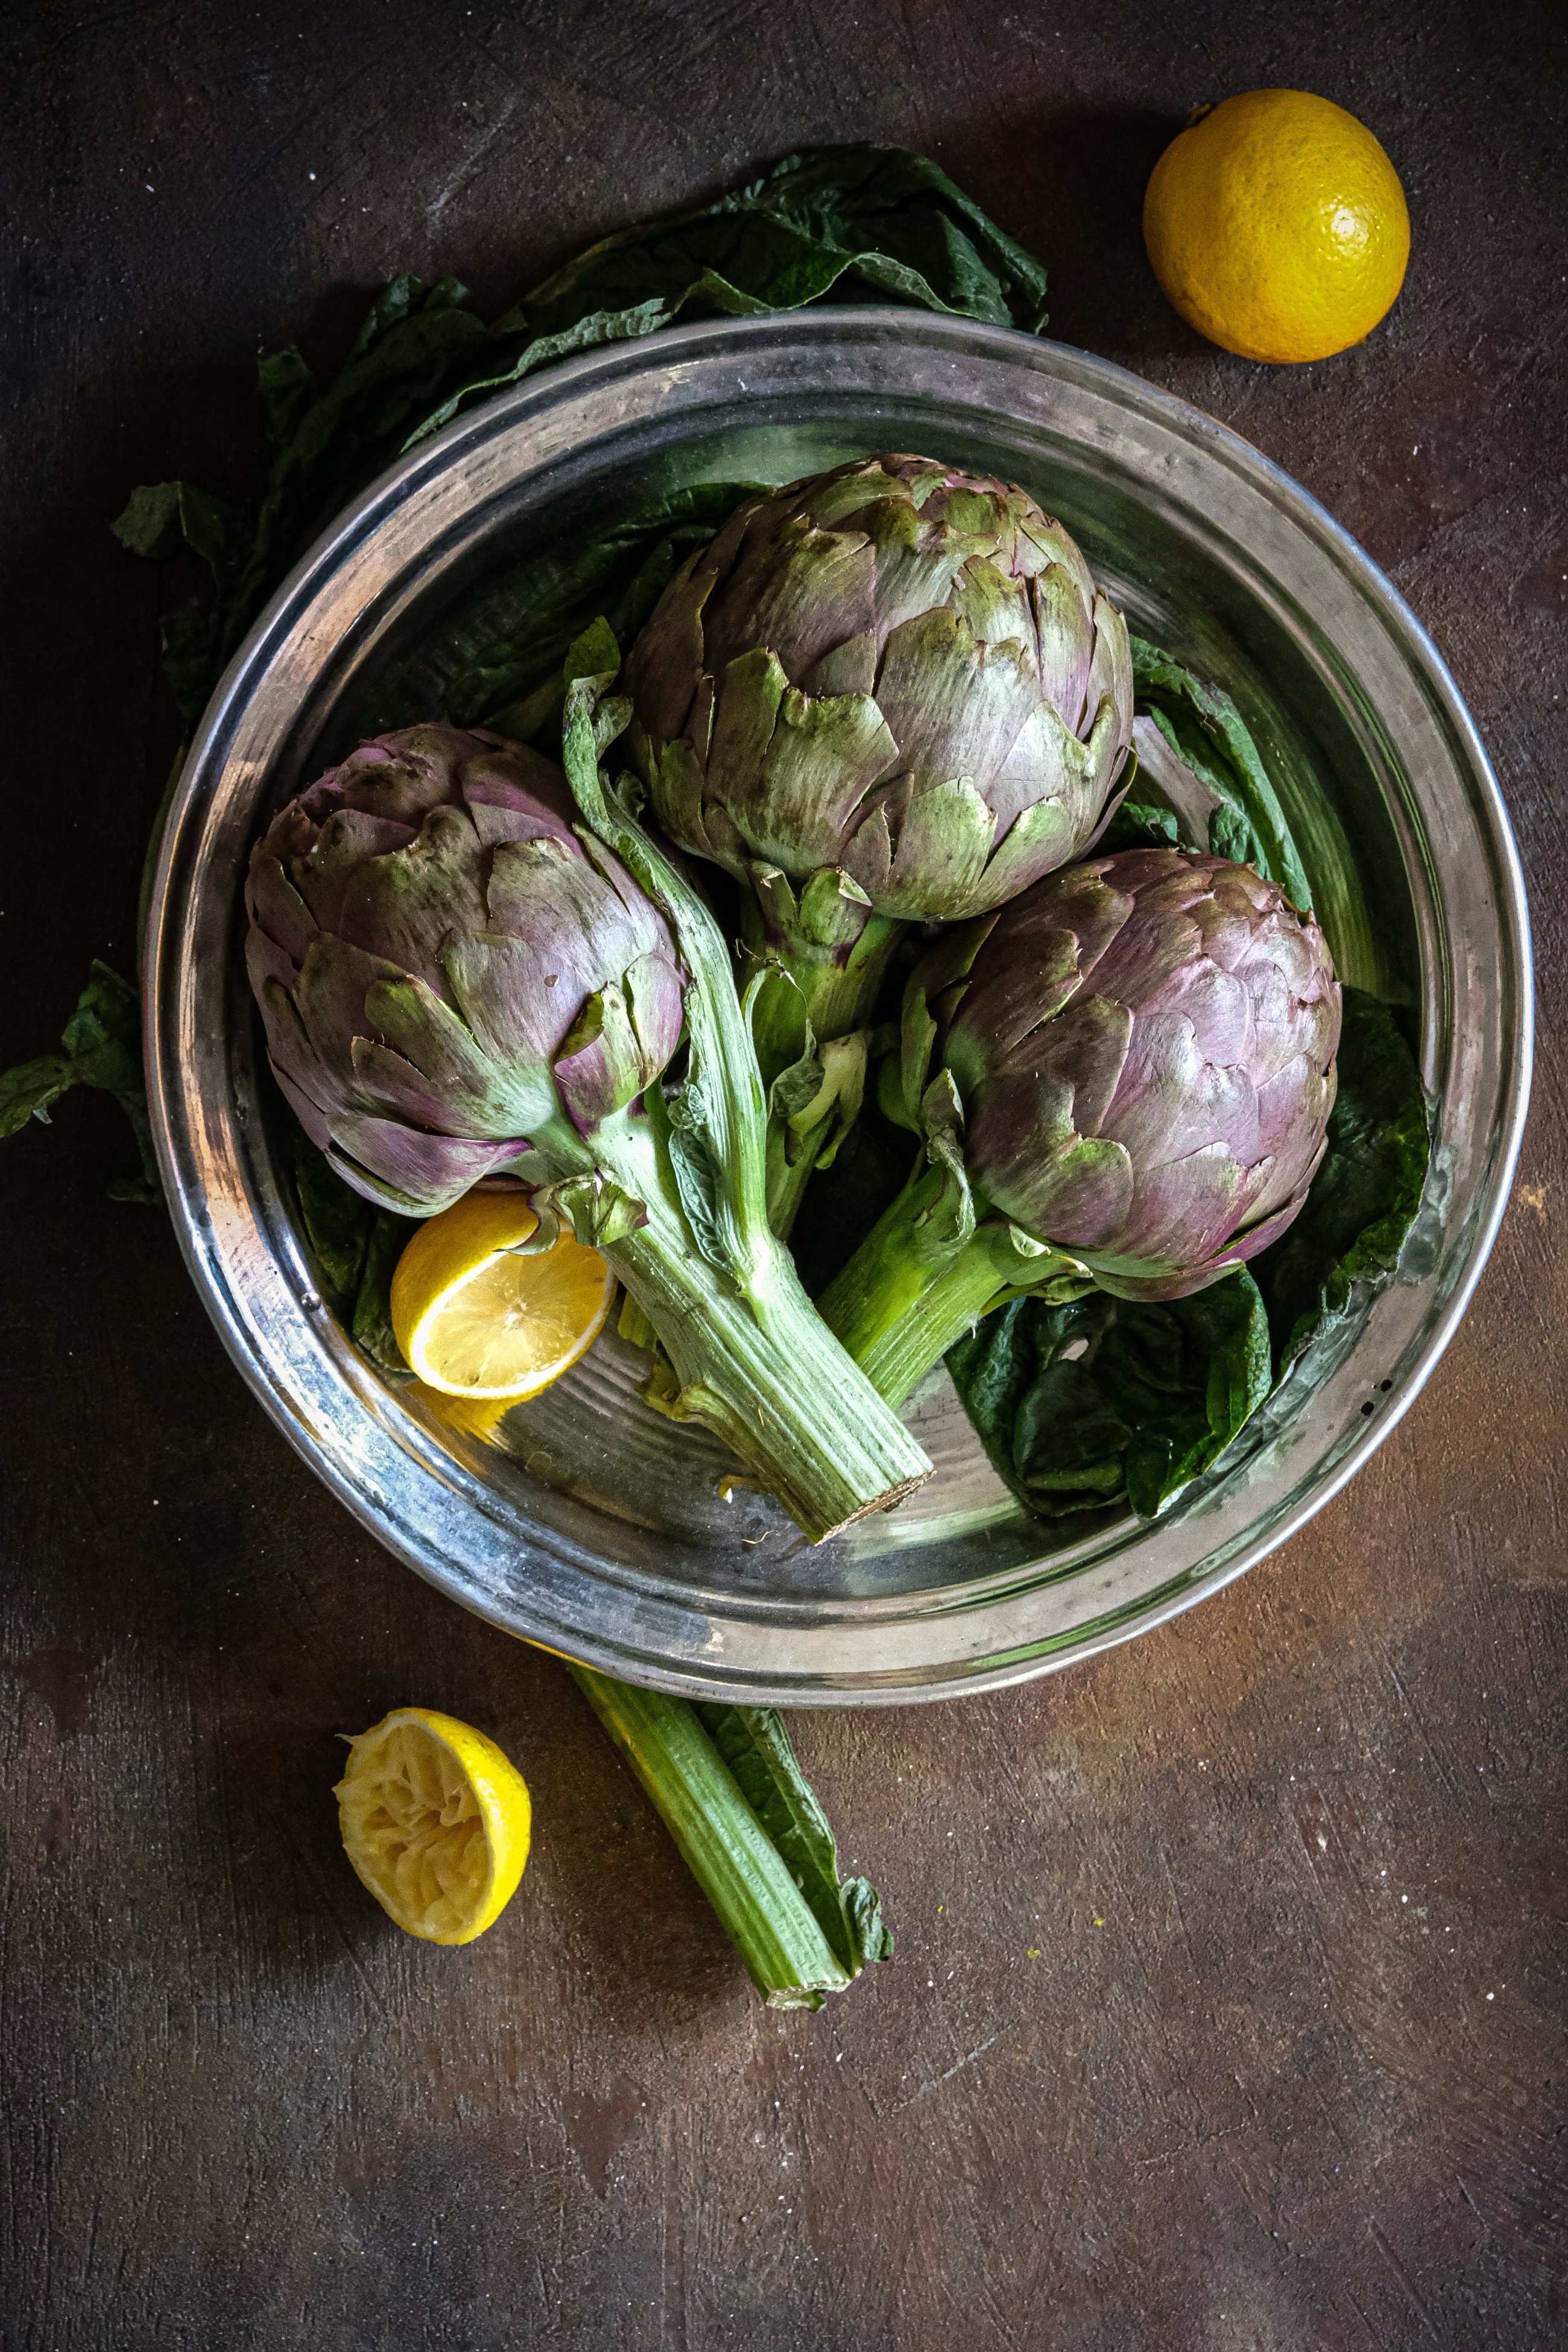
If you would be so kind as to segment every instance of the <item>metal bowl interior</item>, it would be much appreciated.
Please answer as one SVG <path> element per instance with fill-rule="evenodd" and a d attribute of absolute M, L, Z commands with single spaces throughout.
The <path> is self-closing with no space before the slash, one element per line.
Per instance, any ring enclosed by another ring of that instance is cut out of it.
<path fill-rule="evenodd" d="M 1045 1672 L 1148 1627 L 1214 1590 L 1277 1546 L 1356 1470 L 1415 1394 L 1456 1324 L 1488 1253 L 1510 1176 L 1528 1088 L 1531 1003 L 1526 915 L 1517 861 L 1495 782 L 1453 683 L 1418 624 L 1354 543 L 1288 477 L 1212 421 L 1100 360 L 1004 331 L 883 308 L 702 324 L 576 360 L 478 410 L 402 462 L 339 521 L 280 592 L 219 688 L 188 761 L 164 840 L 148 941 L 151 1093 L 165 1180 L 192 1270 L 233 1356 L 301 1454 L 384 1543 L 446 1591 L 503 1626 L 630 1679 L 691 1693 L 794 1704 L 894 1702 L 957 1693 Z M 263 814 L 369 730 L 429 714 L 458 652 L 484 638 L 486 600 L 505 567 L 544 542 L 584 537 L 670 488 L 702 480 L 781 480 L 887 446 L 916 449 L 1018 479 L 1068 525 L 1132 625 L 1231 688 L 1265 750 L 1305 845 L 1341 835 L 1363 878 L 1367 920 L 1331 940 L 1343 976 L 1415 1007 L 1437 1122 L 1432 1179 L 1398 1281 L 1304 1360 L 1230 1453 L 1153 1525 L 1114 1512 L 1050 1528 L 1013 1507 L 940 1371 L 910 1408 L 938 1475 L 902 1508 L 812 1550 L 766 1497 L 721 1492 L 723 1449 L 647 1412 L 636 1394 L 645 1360 L 609 1336 L 556 1388 L 485 1429 L 419 1391 L 382 1385 L 317 1298 L 275 1157 L 268 1082 L 237 955 L 243 863 Z"/>

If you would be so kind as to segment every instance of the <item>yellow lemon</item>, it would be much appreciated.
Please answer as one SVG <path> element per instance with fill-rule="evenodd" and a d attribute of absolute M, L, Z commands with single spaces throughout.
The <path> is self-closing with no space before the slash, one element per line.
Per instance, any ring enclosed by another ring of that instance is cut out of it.
<path fill-rule="evenodd" d="M 410 1367 L 426 1386 L 448 1395 L 476 1399 L 521 1398 L 534 1394 L 563 1374 L 590 1346 L 605 1320 L 615 1281 L 601 1255 L 564 1234 L 548 1252 L 521 1256 L 515 1251 L 537 1230 L 538 1217 L 519 1191 L 473 1192 L 426 1223 L 405 1247 L 393 1277 L 390 1302 L 395 1336 Z"/>
<path fill-rule="evenodd" d="M 337 1794 L 343 1846 L 358 1876 L 398 1927 L 423 1939 L 447 1946 L 469 1942 L 492 1924 L 518 1887 L 530 1848 L 531 1811 L 527 1783 L 491 1739 L 456 1718 L 421 1706 L 395 1709 L 372 1728 L 348 1740 L 351 1756 Z"/>
<path fill-rule="evenodd" d="M 1180 315 L 1211 341 L 1241 356 L 1279 363 L 1328 357 L 1362 341 L 1386 314 L 1400 291 L 1410 250 L 1409 220 L 1400 180 L 1376 138 L 1352 115 L 1323 98 L 1289 89 L 1261 89 L 1229 98 L 1201 115 L 1165 149 L 1150 179 L 1142 211 L 1145 243 L 1161 287 Z"/>

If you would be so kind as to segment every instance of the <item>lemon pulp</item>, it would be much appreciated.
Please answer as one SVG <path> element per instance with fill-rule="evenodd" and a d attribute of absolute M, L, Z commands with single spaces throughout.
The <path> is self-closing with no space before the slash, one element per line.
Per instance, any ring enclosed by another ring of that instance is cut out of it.
<path fill-rule="evenodd" d="M 422 1382 L 446 1394 L 468 1398 L 522 1398 L 542 1391 L 580 1358 L 604 1326 L 615 1282 L 601 1255 L 563 1234 L 550 1250 L 524 1256 L 517 1252 L 536 1232 L 538 1219 L 521 1192 L 471 1193 L 424 1224 L 406 1247 L 393 1277 L 390 1298 L 394 1330 L 406 1360 Z"/>
<path fill-rule="evenodd" d="M 370 1730 L 349 1739 L 349 1762 L 336 1791 L 343 1846 L 358 1876 L 397 1926 L 417 1937 L 443 1945 L 468 1942 L 491 1925 L 517 1888 L 530 1849 L 531 1810 L 527 1785 L 508 1758 L 488 1737 L 456 1718 L 423 1707 L 395 1709 Z"/>

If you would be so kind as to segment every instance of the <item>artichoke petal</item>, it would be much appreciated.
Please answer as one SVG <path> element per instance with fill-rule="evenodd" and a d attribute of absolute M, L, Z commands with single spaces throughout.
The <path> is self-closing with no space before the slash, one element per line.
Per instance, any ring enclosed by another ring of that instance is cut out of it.
<path fill-rule="evenodd" d="M 650 785 L 664 829 L 671 840 L 688 851 L 724 864 L 707 828 L 705 803 L 707 741 L 700 751 L 684 736 L 664 746 L 650 774 Z"/>
<path fill-rule="evenodd" d="M 1033 657 L 1016 636 L 997 645 L 980 642 L 962 612 L 940 607 L 920 614 L 893 630 L 886 640 L 877 683 L 877 704 L 899 748 L 900 767 L 920 784 L 938 783 L 953 775 L 971 776 L 987 797 L 991 779 L 1005 771 L 1015 745 L 1041 703 Z"/>
<path fill-rule="evenodd" d="M 365 993 L 365 1012 L 384 1043 L 355 1040 L 353 1064 L 363 1084 L 398 1089 L 406 1097 L 406 1114 L 422 1123 L 478 1138 L 525 1135 L 548 1117 L 552 1107 L 549 1087 L 534 1067 L 514 1067 L 484 1053 L 465 1023 L 437 993 L 416 977 L 375 982 Z M 426 1096 L 427 1108 L 413 1109 L 415 1093 L 403 1071 L 409 1071 Z"/>
<path fill-rule="evenodd" d="M 345 811 L 330 819 L 300 884 L 324 930 L 437 984 L 443 942 L 454 928 L 473 928 L 485 920 L 482 856 L 468 810 L 447 805 L 431 810 L 412 844 L 388 854 L 365 856 L 353 835 L 356 813 Z M 518 845 L 509 845 L 495 856 L 516 851 Z"/>
<path fill-rule="evenodd" d="M 393 1118 L 337 1112 L 328 1121 L 331 1147 L 329 1156 L 343 1178 L 367 1198 L 415 1213 L 429 1214 L 451 1204 L 482 1178 L 510 1166 L 531 1148 L 523 1139 L 482 1141 L 421 1130 Z"/>
<path fill-rule="evenodd" d="M 268 854 L 265 841 L 254 856 L 247 879 L 246 899 L 252 939 L 265 935 L 297 968 L 319 926 L 279 857 Z"/>
<path fill-rule="evenodd" d="M 609 1117 L 640 1095 L 648 1079 L 645 1055 L 626 996 L 618 987 L 609 986 L 586 1000 L 553 1066 L 554 1079 L 577 1132 L 588 1138 Z"/>
<path fill-rule="evenodd" d="M 1039 671 L 1037 623 L 1029 581 L 1012 575 L 985 555 L 971 556 L 955 574 L 951 594 L 951 609 L 961 617 L 979 643 L 994 646 L 1008 642 L 1017 645 L 1037 677 Z"/>
<path fill-rule="evenodd" d="M 1054 562 L 1034 577 L 1031 583 L 1040 678 L 1046 700 L 1076 736 L 1084 717 L 1095 641 L 1093 610 L 1078 578 L 1066 565 Z"/>
<path fill-rule="evenodd" d="M 704 796 L 721 802 L 734 811 L 759 797 L 759 779 L 778 721 L 779 710 L 790 690 L 788 678 L 775 654 L 760 647 L 735 659 L 718 673 L 712 729 L 704 771 Z M 656 809 L 662 824 L 669 821 L 658 793 L 658 775 L 653 780 Z M 739 818 L 740 830 L 750 833 L 743 817 Z"/>
<path fill-rule="evenodd" d="M 671 955 L 655 949 L 628 963 L 622 982 L 640 1051 L 642 1073 L 638 1092 L 658 1076 L 672 1057 L 680 1040 L 684 1021 L 684 976 Z"/>
<path fill-rule="evenodd" d="M 1080 827 L 1072 811 L 1060 800 L 1041 797 L 1021 811 L 986 863 L 972 894 L 981 908 L 1000 907 L 1034 881 L 1057 869 L 1078 848 Z"/>
<path fill-rule="evenodd" d="M 327 932 L 321 932 L 310 943 L 291 994 L 292 1005 L 317 1056 L 352 1087 L 352 1045 L 354 1037 L 366 1032 L 365 996 L 376 981 L 404 977 L 399 965 Z"/>
<path fill-rule="evenodd" d="M 397 1118 L 416 1126 L 473 1140 L 493 1140 L 498 1129 L 504 1131 L 507 1122 L 498 1116 L 480 1088 L 443 1088 L 427 1078 L 406 1056 L 365 1036 L 353 1039 L 351 1056 L 358 1097 L 368 1110 Z"/>
<path fill-rule="evenodd" d="M 882 903 L 888 912 L 922 919 L 958 919 L 974 910 L 990 851 L 993 831 L 992 812 L 969 778 L 959 777 L 925 790 L 912 793 L 900 814 L 888 880 L 882 893 Z"/>
<path fill-rule="evenodd" d="M 271 1067 L 292 1104 L 309 1104 L 312 1117 L 299 1113 L 312 1139 L 324 1147 L 326 1139 L 326 1118 L 332 1108 L 349 1091 L 342 1070 L 331 1070 L 316 1049 L 288 991 L 276 981 L 267 980 L 256 992 L 266 1032 Z M 352 1080 L 351 1059 L 346 1067 Z"/>
<path fill-rule="evenodd" d="M 626 665 L 626 683 L 636 703 L 639 723 L 657 744 L 670 743 L 683 735 L 699 681 L 705 669 L 703 613 L 717 577 L 700 549 L 685 562 L 668 587 L 638 638 Z"/>
<path fill-rule="evenodd" d="M 1101 593 L 1095 594 L 1092 608 L 1094 644 L 1084 703 L 1085 713 L 1095 714 L 1090 743 L 1103 719 L 1103 705 L 1109 699 L 1114 716 L 1106 731 L 1114 737 L 1115 750 L 1112 777 L 1132 739 L 1134 684 L 1129 633 L 1122 616 Z"/>
<path fill-rule="evenodd" d="M 816 530 L 801 516 L 785 516 L 776 537 L 753 537 L 743 546 L 732 571 L 710 596 L 703 614 L 704 667 L 720 677 L 733 660 L 758 647 L 790 649 L 789 669 L 796 682 L 830 646 L 871 627 L 878 607 L 878 551 L 862 534 Z"/>
<path fill-rule="evenodd" d="M 810 667 L 800 681 L 803 689 L 815 698 L 874 694 L 879 659 L 879 640 L 875 631 L 868 630 L 832 647 Z"/>
<path fill-rule="evenodd" d="M 1101 1137 L 1078 1137 L 1042 1160 L 1030 1189 L 1033 1213 L 1015 1218 L 1058 1246 L 1085 1254 L 1100 1249 L 1119 1235 L 1133 1204 L 1136 1175 L 1131 1155 L 1119 1140 Z M 1008 1206 L 993 1189 L 991 1194 L 1005 1211 Z"/>
<path fill-rule="evenodd" d="M 791 688 L 783 697 L 770 740 L 746 787 L 731 790 L 727 799 L 739 826 L 755 851 L 796 875 L 836 865 L 837 846 L 869 791 L 897 761 L 897 747 L 876 701 L 861 694 L 816 699 Z M 727 709 L 735 664 L 726 677 L 719 726 Z M 787 833 L 775 823 L 779 810 L 790 812 Z"/>
<path fill-rule="evenodd" d="M 298 960 L 263 929 L 254 924 L 246 936 L 246 962 L 253 991 L 259 1001 L 265 985 L 270 982 L 286 992 L 292 988 L 298 974 Z"/>

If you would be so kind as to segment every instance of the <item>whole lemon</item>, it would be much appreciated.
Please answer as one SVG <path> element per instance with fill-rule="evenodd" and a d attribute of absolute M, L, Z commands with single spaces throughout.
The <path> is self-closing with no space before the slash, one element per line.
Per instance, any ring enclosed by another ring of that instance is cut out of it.
<path fill-rule="evenodd" d="M 1238 356 L 1275 362 L 1300 362 L 1330 356 L 1362 341 L 1391 309 L 1404 279 L 1410 245 L 1409 219 L 1400 179 L 1375 137 L 1350 113 L 1321 96 L 1288 89 L 1260 89 L 1229 98 L 1197 117 L 1164 151 L 1151 177 L 1144 200 L 1143 230 L 1149 256 L 1163 292 L 1181 315 L 1208 339 Z"/>

